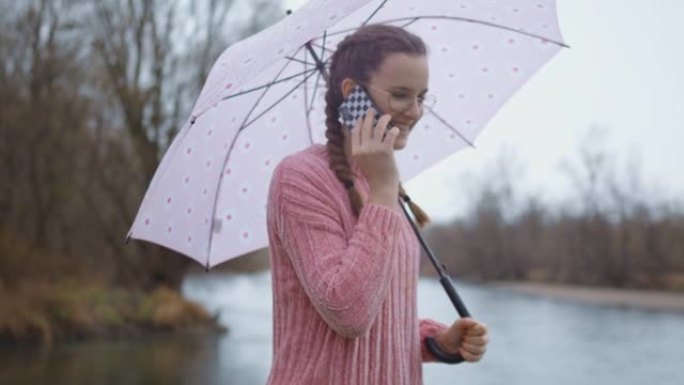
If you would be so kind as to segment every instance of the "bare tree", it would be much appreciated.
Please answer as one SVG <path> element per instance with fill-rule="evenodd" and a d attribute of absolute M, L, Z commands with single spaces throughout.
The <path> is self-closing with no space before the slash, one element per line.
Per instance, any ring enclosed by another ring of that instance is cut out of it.
<path fill-rule="evenodd" d="M 125 180 L 115 179 L 118 183 L 100 182 L 118 207 L 122 222 L 128 225 L 132 224 L 134 211 L 147 184 L 151 180 L 163 152 L 181 125 L 180 117 L 189 115 L 192 100 L 197 96 L 211 65 L 229 39 L 224 25 L 230 12 L 238 2 L 211 0 L 202 2 L 194 1 L 184 5 L 178 3 L 153 0 L 133 1 L 112 0 L 95 3 L 94 35 L 93 46 L 101 63 L 104 77 L 103 91 L 111 96 L 111 102 L 118 110 L 122 119 L 121 127 L 127 134 L 126 139 L 115 143 L 108 153 L 112 155 L 106 162 L 118 162 L 123 168 L 128 160 L 130 170 L 142 170 L 134 178 L 137 191 L 126 189 Z M 169 250 L 136 243 L 152 273 L 145 276 L 152 277 L 149 286 L 165 283 L 174 286 L 179 285 L 190 259 L 175 255 Z M 247 15 L 242 23 L 234 24 L 231 37 L 239 39 L 245 24 L 257 30 L 273 20 L 257 19 L 263 24 L 254 26 L 254 19 Z M 120 266 L 128 266 L 126 275 L 136 276 L 140 268 L 139 255 L 126 257 Z M 272 3 L 266 10 L 275 9 Z M 254 9 L 254 4 L 247 8 Z"/>
<path fill-rule="evenodd" d="M 150 288 L 160 284 L 178 287 L 189 260 L 156 246 L 137 242 L 131 247 L 124 247 L 123 239 L 132 222 L 135 211 L 163 153 L 190 110 L 211 64 L 228 43 L 265 26 L 274 20 L 262 17 L 278 15 L 279 4 L 272 3 L 257 12 L 253 7 L 266 5 L 241 2 L 242 15 L 231 15 L 237 1 L 195 0 L 179 3 L 156 0 L 131 1 L 127 0 L 31 0 L 23 2 L 0 2 L 0 53 L 4 54 L 0 81 L 0 177 L 9 182 L 0 186 L 0 232 L 26 241 L 31 247 L 44 250 L 47 254 L 70 256 L 55 259 L 55 263 L 68 269 L 83 265 L 109 272 L 116 282 Z M 224 24 L 234 16 L 232 24 Z"/>

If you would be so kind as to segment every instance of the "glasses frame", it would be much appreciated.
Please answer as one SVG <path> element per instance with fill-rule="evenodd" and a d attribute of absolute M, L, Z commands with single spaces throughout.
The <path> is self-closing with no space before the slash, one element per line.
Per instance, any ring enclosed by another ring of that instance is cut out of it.
<path fill-rule="evenodd" d="M 436 98 L 434 94 L 427 94 L 422 97 L 422 102 L 421 99 L 420 94 L 413 95 L 413 100 L 409 106 L 402 110 L 396 110 L 392 109 L 392 97 L 395 97 L 391 92 L 371 85 L 366 83 L 355 80 L 355 82 L 365 87 L 387 94 L 388 98 L 388 105 L 393 112 L 398 114 L 403 113 L 409 110 L 417 103 L 422 113 L 427 106 L 429 110 L 433 108 L 436 103 Z"/>

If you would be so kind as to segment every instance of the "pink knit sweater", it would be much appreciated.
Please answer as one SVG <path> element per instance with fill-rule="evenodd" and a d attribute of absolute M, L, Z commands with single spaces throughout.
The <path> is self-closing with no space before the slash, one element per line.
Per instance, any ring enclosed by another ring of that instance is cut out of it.
<path fill-rule="evenodd" d="M 304 150 L 286 157 L 275 169 L 270 186 L 267 209 L 271 267 L 272 267 L 274 331 L 273 361 L 268 384 L 414 385 L 422 383 L 422 362 L 435 360 L 423 347 L 423 337 L 433 336 L 447 326 L 431 320 L 417 318 L 416 296 L 419 267 L 420 246 L 410 225 L 398 206 L 395 210 L 380 205 L 365 203 L 357 220 L 354 216 L 345 189 L 329 168 L 325 145 L 316 144 Z M 370 188 L 356 163 L 351 162 L 355 184 L 365 202 Z"/>

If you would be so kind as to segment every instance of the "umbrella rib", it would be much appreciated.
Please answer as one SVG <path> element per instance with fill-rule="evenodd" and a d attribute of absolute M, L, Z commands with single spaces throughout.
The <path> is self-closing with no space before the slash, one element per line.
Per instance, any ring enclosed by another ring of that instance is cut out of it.
<path fill-rule="evenodd" d="M 402 25 L 401 24 L 401 28 L 405 28 L 416 22 L 420 18 L 413 18 L 406 23 Z"/>
<path fill-rule="evenodd" d="M 323 45 L 317 44 L 312 42 L 311 45 L 317 48 L 322 48 L 322 49 L 331 53 L 334 53 L 335 51 L 335 50 L 328 48 Z"/>
<path fill-rule="evenodd" d="M 315 100 L 316 95 L 318 87 L 318 82 L 320 81 L 321 75 L 321 71 L 318 71 L 318 74 L 315 82 L 313 91 L 309 107 L 307 110 L 307 120 L 312 107 Z M 327 35 L 327 31 L 324 32 L 323 41 L 323 46 L 325 46 L 326 39 Z M 325 50 L 321 50 L 320 58 L 322 62 L 323 61 L 324 55 Z"/>
<path fill-rule="evenodd" d="M 277 80 L 275 80 L 282 72 L 287 66 L 287 63 L 282 70 L 278 73 L 273 81 L 257 87 L 239 92 L 235 94 L 230 95 L 220 98 L 219 101 L 223 101 L 239 96 L 266 88 L 268 88 L 272 85 L 281 83 L 306 74 L 310 71 L 314 71 L 315 68 L 307 71 L 284 78 Z M 208 107 L 193 116 L 193 123 L 199 117 L 212 108 Z M 298 51 L 301 50 L 301 46 Z"/>
<path fill-rule="evenodd" d="M 296 91 L 298 87 L 307 81 L 310 77 L 314 75 L 314 73 L 309 73 L 306 77 L 280 98 L 273 103 L 273 104 L 251 120 L 240 127 L 240 131 L 252 124 L 262 116 L 269 112 L 269 111 L 277 106 L 281 102 L 291 94 Z"/>
<path fill-rule="evenodd" d="M 454 16 L 428 15 L 427 16 L 413 17 L 407 17 L 380 21 L 385 24 L 407 20 L 414 20 L 414 22 L 419 19 L 430 19 L 453 20 L 485 25 L 496 28 L 507 30 L 511 32 L 537 38 L 560 46 L 566 48 L 570 48 L 570 46 L 564 43 L 538 35 L 524 31 L 509 27 L 489 22 L 475 19 Z M 356 30 L 361 27 L 355 27 L 327 34 L 330 36 L 335 36 L 341 34 L 345 34 Z M 313 40 L 322 39 L 318 37 Z"/>
<path fill-rule="evenodd" d="M 308 134 L 309 134 L 310 143 L 313 144 L 313 131 L 311 126 L 310 117 L 319 84 L 323 71 L 318 71 L 318 75 L 314 84 L 314 88 L 310 103 L 309 108 L 306 108 L 306 101 L 308 98 L 307 93 L 307 88 L 305 83 L 305 100 L 306 118 Z M 325 55 L 326 48 L 325 48 L 327 37 L 327 29 L 324 32 L 320 55 L 320 61 L 325 63 L 324 59 Z M 326 77 L 326 84 L 328 80 Z"/>
<path fill-rule="evenodd" d="M 295 74 L 281 79 L 277 79 L 287 67 L 290 62 L 286 62 L 282 69 L 277 73 L 273 81 L 247 90 L 241 91 L 235 94 L 229 95 L 222 98 L 221 101 L 223 101 L 239 96 L 256 91 L 266 88 L 267 90 L 271 86 L 277 84 L 288 81 L 294 78 L 307 74 L 307 72 L 315 70 L 316 69 L 305 70 L 304 72 Z M 294 55 L 296 55 L 302 48 L 300 47 Z"/>
<path fill-rule="evenodd" d="M 256 91 L 269 87 L 273 85 L 285 82 L 304 75 L 307 75 L 308 73 L 316 71 L 316 67 L 308 70 L 283 78 L 276 81 L 270 82 L 263 85 L 239 92 L 240 93 L 233 94 L 222 98 L 221 100 L 223 101 L 239 96 Z"/>
<path fill-rule="evenodd" d="M 457 129 L 454 127 L 443 118 L 434 111 L 434 109 L 427 107 L 428 111 L 438 120 L 445 125 L 451 130 L 457 134 L 460 138 L 470 146 L 475 149 L 475 145 L 464 135 Z"/>
<path fill-rule="evenodd" d="M 285 58 L 291 61 L 292 61 L 307 65 L 307 66 L 311 64 L 311 63 L 306 62 L 296 58 L 288 56 L 285 57 Z"/>
<path fill-rule="evenodd" d="M 213 238 L 217 205 L 219 193 L 223 179 L 224 171 L 223 171 L 228 163 L 231 154 L 240 132 L 246 127 L 245 123 L 256 108 L 260 100 L 262 100 L 268 91 L 270 86 L 277 83 L 276 79 L 287 69 L 291 62 L 289 60 L 276 75 L 273 81 L 266 86 L 262 86 L 261 88 L 265 88 L 263 93 L 254 104 L 246 116 L 232 141 L 231 145 L 226 155 L 221 171 L 221 176 L 214 195 L 214 201 L 212 211 L 212 219 L 210 223 L 209 236 L 206 253 L 206 268 L 209 269 L 210 263 L 211 249 Z M 271 107 L 257 116 L 255 120 L 262 116 L 274 106 Z M 308 74 L 303 81 L 305 81 L 312 75 Z M 300 82 L 294 89 L 299 86 Z M 302 76 L 300 74 L 296 76 Z"/>
<path fill-rule="evenodd" d="M 269 83 L 268 87 L 265 87 L 262 93 L 255 102 L 254 104 L 246 115 L 239 129 L 240 132 L 245 126 L 245 123 L 249 120 L 251 115 L 257 107 L 259 103 L 265 96 L 268 92 L 271 86 L 276 83 L 276 79 L 281 75 L 290 64 L 292 62 L 288 61 L 283 67 L 276 75 L 273 81 Z M 260 114 L 259 117 L 263 115 L 264 114 Z"/>
<path fill-rule="evenodd" d="M 325 53 L 327 49 L 325 48 L 327 39 L 327 30 L 324 30 L 323 40 L 320 55 L 322 61 L 324 59 Z"/>
<path fill-rule="evenodd" d="M 307 131 L 309 132 L 310 141 L 312 141 L 311 138 L 312 137 L 311 132 L 311 126 L 309 116 L 310 118 L 310 111 L 307 106 L 308 98 L 308 82 L 305 82 L 303 87 L 304 91 L 304 96 L 303 100 L 305 113 L 305 119 L 307 127 Z M 304 57 L 308 58 L 308 50 L 306 56 Z M 319 72 L 318 70 L 319 74 L 320 76 L 320 70 Z M 318 82 L 318 77 L 317 80 Z"/>
<path fill-rule="evenodd" d="M 485 21 L 475 19 L 459 17 L 445 16 L 430 16 L 422 17 L 420 18 L 433 19 L 454 20 L 463 21 L 471 23 L 480 24 L 492 27 L 507 30 L 516 33 L 525 35 L 536 38 L 553 43 L 566 48 L 570 47 L 564 43 L 556 41 L 542 36 L 517 29 Z M 408 19 L 410 18 L 398 18 L 400 19 L 389 20 L 392 21 L 399 21 Z"/>
<path fill-rule="evenodd" d="M 370 20 L 378 13 L 380 9 L 384 7 L 384 6 L 387 2 L 387 0 L 383 0 L 373 12 L 362 24 L 362 26 L 363 26 L 367 25 Z"/>

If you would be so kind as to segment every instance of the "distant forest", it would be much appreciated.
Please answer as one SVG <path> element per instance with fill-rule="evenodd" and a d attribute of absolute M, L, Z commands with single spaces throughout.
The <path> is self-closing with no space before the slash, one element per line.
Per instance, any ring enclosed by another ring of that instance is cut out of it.
<path fill-rule="evenodd" d="M 569 181 L 566 202 L 546 203 L 535 195 L 526 196 L 519 191 L 518 176 L 524 168 L 513 156 L 502 155 L 474 187 L 473 203 L 465 216 L 445 225 L 428 228 L 427 237 L 433 248 L 454 275 L 475 280 L 526 280 L 624 288 L 684 290 L 684 214 L 681 201 L 665 197 L 658 187 L 643 181 L 638 161 L 633 160 L 622 162 L 607 150 L 607 131 L 591 128 L 578 146 L 576 160 L 565 160 L 558 169 Z M 435 269 L 425 267 L 427 273 Z"/>

